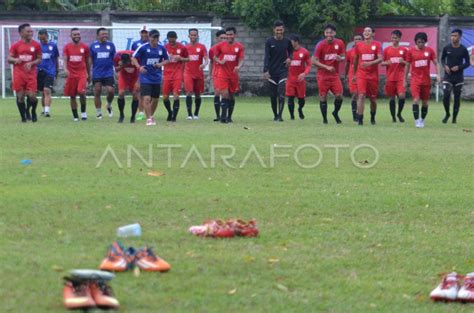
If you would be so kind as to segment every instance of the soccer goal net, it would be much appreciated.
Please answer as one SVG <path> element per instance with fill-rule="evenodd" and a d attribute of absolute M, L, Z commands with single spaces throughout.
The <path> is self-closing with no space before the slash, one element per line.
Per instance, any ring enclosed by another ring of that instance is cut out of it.
<path fill-rule="evenodd" d="M 129 23 L 112 23 L 112 26 L 89 25 L 69 25 L 54 23 L 43 24 L 33 25 L 34 35 L 33 39 L 38 40 L 38 31 L 41 29 L 46 29 L 49 35 L 49 40 L 56 43 L 60 54 L 59 63 L 59 76 L 54 88 L 54 96 L 62 96 L 65 79 L 63 68 L 63 49 L 66 44 L 71 42 L 70 31 L 73 28 L 78 28 L 81 33 L 81 42 L 89 45 L 96 40 L 96 31 L 99 27 L 103 27 L 109 30 L 109 38 L 115 45 L 117 51 L 131 49 L 132 43 L 140 38 L 140 31 L 145 24 L 147 30 L 156 29 L 160 31 L 160 41 L 163 45 L 167 42 L 166 37 L 167 32 L 175 30 L 178 36 L 178 41 L 184 44 L 189 44 L 188 31 L 191 27 L 199 29 L 199 42 L 205 45 L 209 49 L 213 43 L 213 32 L 222 28 L 213 26 L 209 23 L 185 23 L 167 24 L 137 23 L 133 24 Z M 14 96 L 11 86 L 12 86 L 13 75 L 12 66 L 7 63 L 10 46 L 21 38 L 18 32 L 18 25 L 1 25 L 1 88 L 2 98 Z"/>

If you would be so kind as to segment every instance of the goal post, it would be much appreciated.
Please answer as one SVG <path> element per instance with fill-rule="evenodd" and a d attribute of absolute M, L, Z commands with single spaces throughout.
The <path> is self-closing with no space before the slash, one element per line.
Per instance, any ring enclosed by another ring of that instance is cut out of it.
<path fill-rule="evenodd" d="M 114 23 L 110 26 L 95 25 L 90 23 L 86 24 L 82 24 L 70 25 L 62 23 L 34 24 L 31 25 L 34 31 L 33 39 L 38 40 L 38 31 L 41 29 L 46 29 L 49 35 L 49 39 L 56 43 L 60 54 L 59 65 L 59 78 L 55 88 L 55 96 L 62 96 L 63 92 L 64 79 L 63 62 L 63 49 L 66 44 L 70 42 L 70 29 L 77 28 L 81 31 L 81 42 L 89 45 L 96 40 L 96 30 L 100 27 L 108 29 L 110 33 L 109 38 L 116 46 L 117 51 L 122 50 L 130 49 L 133 41 L 140 39 L 140 30 L 145 24 L 148 30 L 155 29 L 160 30 L 160 43 L 166 43 L 166 32 L 173 30 L 178 34 L 178 39 L 182 44 L 187 44 L 189 40 L 188 35 L 188 29 L 196 27 L 199 31 L 200 39 L 199 41 L 209 49 L 212 43 L 212 32 L 223 28 L 214 26 L 209 23 L 178 23 L 174 24 L 144 23 Z M 18 31 L 18 25 L 1 25 L 1 49 L 0 53 L 1 63 L 1 92 L 2 98 L 15 96 L 10 87 L 13 76 L 13 66 L 8 64 L 7 60 L 10 48 L 12 44 L 20 39 Z"/>

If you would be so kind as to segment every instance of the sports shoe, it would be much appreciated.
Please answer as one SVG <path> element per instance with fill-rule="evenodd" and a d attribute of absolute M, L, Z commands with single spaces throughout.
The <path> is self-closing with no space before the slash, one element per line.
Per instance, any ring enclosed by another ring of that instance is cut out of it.
<path fill-rule="evenodd" d="M 254 237 L 258 236 L 259 232 L 257 225 L 255 220 L 251 220 L 248 222 L 246 222 L 242 220 L 232 220 L 228 222 L 231 224 L 231 225 L 235 235 L 245 237 Z"/>
<path fill-rule="evenodd" d="M 417 119 L 416 121 L 415 119 L 415 127 L 418 128 L 422 128 L 421 123 L 420 125 L 421 119 Z"/>
<path fill-rule="evenodd" d="M 461 302 L 467 302 L 474 303 L 474 272 L 466 275 L 464 279 L 464 283 L 461 287 L 457 295 L 457 300 Z"/>
<path fill-rule="evenodd" d="M 124 252 L 123 246 L 116 240 L 109 248 L 106 258 L 102 262 L 99 266 L 100 270 L 117 272 L 123 272 L 127 270 L 131 265 L 127 260 L 127 258 Z M 128 260 L 131 261 L 133 260 Z"/>
<path fill-rule="evenodd" d="M 206 220 L 202 225 L 194 226 L 190 227 L 189 230 L 192 234 L 203 237 L 226 238 L 230 238 L 235 236 L 235 234 L 231 223 L 223 221 L 218 219 L 219 220 Z"/>
<path fill-rule="evenodd" d="M 216 122 L 220 122 L 220 117 L 217 117 L 212 121 Z"/>
<path fill-rule="evenodd" d="M 96 115 L 96 119 L 102 119 L 102 114 L 100 113 Z"/>
<path fill-rule="evenodd" d="M 305 119 L 305 114 L 304 116 L 302 108 L 298 108 L 298 112 L 300 120 L 301 119 Z"/>
<path fill-rule="evenodd" d="M 424 128 L 425 127 L 424 120 L 425 119 L 420 119 L 420 128 Z"/>
<path fill-rule="evenodd" d="M 404 123 L 405 121 L 401 114 L 399 114 L 401 113 L 397 114 L 398 119 L 400 123 Z"/>
<path fill-rule="evenodd" d="M 82 309 L 87 310 L 95 307 L 95 302 L 92 297 L 89 287 L 86 281 L 81 281 L 65 278 L 66 281 L 63 290 L 63 302 L 66 309 L 74 310 L 78 309 Z"/>
<path fill-rule="evenodd" d="M 193 120 L 193 117 L 191 116 L 189 116 L 185 119 L 188 120 Z"/>
<path fill-rule="evenodd" d="M 444 276 L 442 281 L 430 294 L 430 298 L 434 301 L 455 301 L 459 290 L 460 284 L 460 278 L 462 277 L 455 272 L 450 273 Z"/>
<path fill-rule="evenodd" d="M 194 115 L 193 118 L 195 120 L 199 120 L 199 116 L 198 115 Z"/>
<path fill-rule="evenodd" d="M 73 119 L 74 122 L 78 122 L 80 120 L 77 118 L 73 118 Z"/>
<path fill-rule="evenodd" d="M 101 309 L 119 309 L 119 301 L 115 297 L 111 288 L 105 281 L 92 281 L 89 285 L 90 293 L 94 301 L 96 306 Z"/>
<path fill-rule="evenodd" d="M 341 124 L 342 122 L 338 115 L 339 114 L 335 111 L 333 111 L 332 114 L 335 119 L 335 120 L 337 124 Z"/>
<path fill-rule="evenodd" d="M 155 255 L 151 249 L 146 246 L 137 252 L 135 259 L 135 265 L 139 267 L 139 268 L 144 271 L 157 272 L 155 271 L 162 272 L 166 272 L 170 270 L 171 266 L 167 262 Z"/>
<path fill-rule="evenodd" d="M 139 112 L 136 117 L 136 121 L 141 121 L 145 119 L 145 115 L 144 112 Z"/>
<path fill-rule="evenodd" d="M 44 113 L 44 117 L 49 118 L 51 117 L 50 113 Z"/>
<path fill-rule="evenodd" d="M 124 116 L 120 116 L 118 120 L 118 123 L 123 123 L 124 119 Z"/>
<path fill-rule="evenodd" d="M 108 114 L 109 118 L 113 117 L 113 114 L 112 107 L 113 106 L 109 105 L 106 107 Z"/>
<path fill-rule="evenodd" d="M 152 126 L 153 124 L 153 120 L 150 118 L 146 120 L 146 126 Z"/>

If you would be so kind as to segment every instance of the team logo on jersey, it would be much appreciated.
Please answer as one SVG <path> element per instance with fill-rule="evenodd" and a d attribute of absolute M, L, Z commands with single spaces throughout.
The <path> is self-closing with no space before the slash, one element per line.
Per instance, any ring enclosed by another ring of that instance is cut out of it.
<path fill-rule="evenodd" d="M 430 53 L 426 52 L 423 54 L 427 57 L 430 55 L 428 54 Z"/>
<path fill-rule="evenodd" d="M 30 50 L 31 52 L 35 52 L 35 48 L 33 47 L 31 47 Z"/>
<path fill-rule="evenodd" d="M 94 48 L 100 48 L 100 46 L 99 45 L 95 45 Z"/>
<path fill-rule="evenodd" d="M 147 49 L 148 54 L 150 51 L 150 49 Z M 160 50 L 160 52 L 161 52 L 161 51 Z"/>
<path fill-rule="evenodd" d="M 81 48 L 80 51 L 80 53 L 84 53 L 84 48 Z"/>
<path fill-rule="evenodd" d="M 161 49 L 158 53 L 161 57 L 163 53 Z"/>
<path fill-rule="evenodd" d="M 399 51 L 400 55 L 403 55 L 405 53 L 403 52 L 405 51 L 401 50 Z"/>
<path fill-rule="evenodd" d="M 300 53 L 299 56 L 301 58 L 303 58 L 304 54 L 303 56 L 303 53 Z"/>
<path fill-rule="evenodd" d="M 201 50 L 202 49 L 198 48 L 195 50 L 199 53 Z"/>
<path fill-rule="evenodd" d="M 336 51 L 337 50 L 339 49 L 339 45 L 336 44 L 335 47 Z"/>
<path fill-rule="evenodd" d="M 375 51 L 376 50 L 376 46 L 374 45 L 370 48 Z"/>
<path fill-rule="evenodd" d="M 109 51 L 111 48 L 108 44 L 106 47 Z"/>
<path fill-rule="evenodd" d="M 235 52 L 238 53 L 239 52 L 239 48 L 235 48 Z"/>
<path fill-rule="evenodd" d="M 49 46 L 49 50 L 52 51 L 53 50 L 53 46 Z"/>
<path fill-rule="evenodd" d="M 181 49 L 177 49 L 177 54 L 180 54 L 181 53 Z"/>

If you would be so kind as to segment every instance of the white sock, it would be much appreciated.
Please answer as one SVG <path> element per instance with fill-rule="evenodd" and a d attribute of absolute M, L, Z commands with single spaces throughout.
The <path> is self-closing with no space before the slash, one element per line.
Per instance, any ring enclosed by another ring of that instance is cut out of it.
<path fill-rule="evenodd" d="M 97 115 L 102 114 L 102 112 L 101 108 L 96 108 L 96 111 Z"/>
<path fill-rule="evenodd" d="M 44 108 L 44 112 L 47 113 L 49 113 L 50 109 L 50 107 L 49 106 L 45 106 Z"/>
<path fill-rule="evenodd" d="M 81 117 L 85 118 L 84 117 L 86 118 L 87 117 L 87 113 L 86 112 L 82 112 L 81 115 Z"/>

